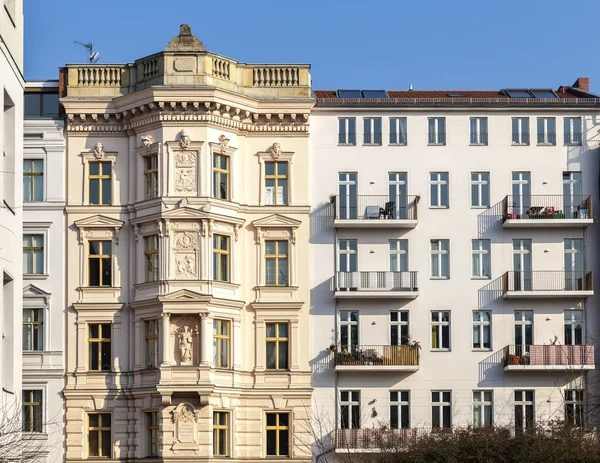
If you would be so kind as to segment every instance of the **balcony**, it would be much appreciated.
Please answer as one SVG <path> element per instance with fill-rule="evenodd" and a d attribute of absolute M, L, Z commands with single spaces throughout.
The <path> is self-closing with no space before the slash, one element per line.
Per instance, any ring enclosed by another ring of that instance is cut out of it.
<path fill-rule="evenodd" d="M 371 345 L 355 346 L 337 346 L 335 356 L 335 365 L 336 371 L 380 371 L 384 372 L 393 371 L 400 371 L 411 372 L 418 371 L 420 367 L 419 346 L 397 345 L 385 345 L 381 346 Z"/>
<path fill-rule="evenodd" d="M 592 204 L 592 195 L 525 195 L 521 196 L 507 195 L 502 202 L 503 227 L 508 228 L 565 227 L 586 227 L 593 223 Z"/>
<path fill-rule="evenodd" d="M 333 198 L 335 215 L 334 220 L 334 226 L 338 228 L 406 228 L 411 229 L 417 226 L 417 205 L 419 201 L 419 196 L 400 195 L 396 196 L 382 195 L 338 195 Z"/>
<path fill-rule="evenodd" d="M 379 428 L 369 428 L 365 429 L 335 429 L 334 446 L 336 453 L 375 453 L 393 449 L 407 448 L 412 443 L 420 436 L 428 433 L 431 431 L 420 429 L 413 429 L 407 428 L 401 429 Z"/>
<path fill-rule="evenodd" d="M 369 271 L 357 272 L 336 272 L 334 294 L 334 298 L 339 299 L 370 298 L 391 298 L 414 299 L 419 295 L 418 289 L 417 272 L 413 271 L 391 272 L 393 271 Z"/>
<path fill-rule="evenodd" d="M 595 370 L 594 349 L 594 345 L 510 345 L 503 348 L 504 371 L 546 371 L 550 370 L 559 371 L 574 371 Z"/>
<path fill-rule="evenodd" d="M 593 286 L 593 273 L 590 271 L 510 271 L 505 273 L 502 277 L 502 287 L 503 297 L 507 299 L 532 298 L 574 298 L 581 297 L 586 298 L 594 295 Z"/>

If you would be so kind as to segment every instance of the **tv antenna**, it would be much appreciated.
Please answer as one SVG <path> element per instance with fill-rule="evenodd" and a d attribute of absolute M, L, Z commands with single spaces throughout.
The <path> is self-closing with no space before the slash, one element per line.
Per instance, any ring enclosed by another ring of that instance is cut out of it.
<path fill-rule="evenodd" d="M 99 58 L 99 52 L 94 52 L 92 43 L 83 43 L 78 41 L 74 41 L 74 43 L 79 45 L 89 50 L 89 64 L 93 64 L 97 62 Z"/>

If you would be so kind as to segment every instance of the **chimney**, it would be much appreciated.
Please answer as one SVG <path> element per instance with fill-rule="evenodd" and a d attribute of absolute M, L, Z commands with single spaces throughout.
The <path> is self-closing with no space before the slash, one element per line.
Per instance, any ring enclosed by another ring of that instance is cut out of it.
<path fill-rule="evenodd" d="M 579 89 L 585 92 L 589 92 L 589 78 L 579 77 L 571 87 Z"/>

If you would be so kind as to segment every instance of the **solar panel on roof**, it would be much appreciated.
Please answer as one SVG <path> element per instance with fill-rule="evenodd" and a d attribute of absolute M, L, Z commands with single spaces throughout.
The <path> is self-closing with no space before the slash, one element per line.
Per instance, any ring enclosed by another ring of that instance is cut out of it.
<path fill-rule="evenodd" d="M 532 98 L 532 96 L 530 92 L 526 89 L 508 89 L 504 92 L 511 98 Z"/>
<path fill-rule="evenodd" d="M 535 98 L 554 98 L 552 99 L 558 98 L 556 94 L 550 89 L 531 89 L 531 93 L 533 94 Z"/>
<path fill-rule="evenodd" d="M 358 99 L 362 98 L 361 91 L 359 90 L 338 90 L 337 93 L 339 98 L 358 98 Z"/>
<path fill-rule="evenodd" d="M 387 98 L 388 96 L 386 91 L 384 90 L 363 90 L 362 93 L 364 98 Z"/>

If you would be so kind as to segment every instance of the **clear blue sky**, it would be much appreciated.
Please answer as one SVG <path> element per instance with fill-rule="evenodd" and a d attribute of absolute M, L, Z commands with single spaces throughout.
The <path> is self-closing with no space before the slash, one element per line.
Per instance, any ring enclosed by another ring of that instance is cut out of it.
<path fill-rule="evenodd" d="M 411 82 L 415 89 L 495 89 L 509 87 L 554 87 L 572 84 L 577 77 L 589 77 L 592 91 L 600 94 L 600 55 L 597 47 L 600 0 L 300 0 L 107 0 L 94 1 L 70 0 L 25 0 L 25 76 L 29 79 L 57 78 L 57 68 L 63 64 L 86 62 L 86 51 L 72 41 L 91 42 L 100 54 L 100 63 L 125 63 L 162 50 L 179 29 L 181 23 L 190 23 L 193 32 L 209 50 L 243 62 L 258 63 L 311 63 L 314 89 L 361 88 L 407 89 Z"/>

